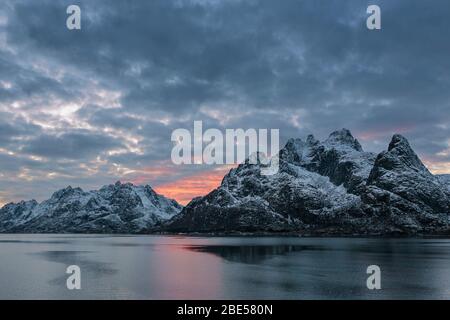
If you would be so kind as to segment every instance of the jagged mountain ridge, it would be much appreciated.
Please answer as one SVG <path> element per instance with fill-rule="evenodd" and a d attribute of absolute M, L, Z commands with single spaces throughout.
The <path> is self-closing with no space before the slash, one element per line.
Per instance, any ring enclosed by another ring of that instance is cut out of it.
<path fill-rule="evenodd" d="M 447 233 L 449 228 L 450 193 L 442 178 L 431 174 L 416 155 L 405 138 L 400 135 L 394 135 L 388 149 L 377 155 L 364 151 L 359 143 L 346 128 L 334 132 L 323 142 L 318 141 L 311 135 L 305 140 L 291 138 L 280 152 L 280 172 L 272 176 L 264 176 L 260 174 L 261 164 L 253 165 L 247 162 L 232 170 L 224 177 L 221 186 L 204 197 L 195 199 L 167 224 L 167 229 L 173 231 L 193 232 L 262 231 L 291 231 L 303 234 L 355 234 L 359 235 L 412 234 L 422 233 L 426 234 Z"/>
<path fill-rule="evenodd" d="M 155 231 L 182 232 L 289 232 L 306 235 L 380 235 L 403 234 L 448 234 L 450 209 L 450 175 L 435 176 L 428 171 L 405 138 L 400 135 L 394 135 L 386 151 L 376 154 L 364 151 L 360 144 L 346 128 L 333 132 L 325 141 L 319 141 L 311 135 L 304 139 L 290 139 L 279 153 L 279 173 L 269 176 L 261 175 L 261 164 L 251 164 L 247 161 L 230 171 L 223 179 L 221 186 L 205 196 L 194 199 L 184 208 L 174 201 L 157 194 L 150 187 L 118 183 L 104 187 L 99 190 L 86 192 L 79 188 L 68 187 L 54 193 L 50 199 L 39 203 L 34 200 L 5 205 L 0 211 L 0 232 L 25 232 L 124 233 L 143 233 Z"/>
<path fill-rule="evenodd" d="M 351 135 L 350 131 L 346 129 L 333 132 L 324 142 L 317 141 L 313 135 L 309 135 L 304 143 L 301 139 L 290 139 L 285 146 L 280 152 L 280 158 L 289 163 L 300 166 L 310 171 L 318 173 L 323 176 L 329 177 L 330 181 L 336 185 L 343 185 L 351 193 L 356 193 L 363 183 L 368 177 L 371 169 L 375 161 L 376 154 L 369 152 L 364 152 L 359 142 Z"/>
<path fill-rule="evenodd" d="M 117 183 L 105 186 L 98 190 L 84 191 L 80 188 L 67 187 L 54 193 L 51 198 L 40 203 L 33 200 L 7 204 L 0 211 L 0 232 L 64 233 L 68 232 L 81 233 L 139 233 L 146 232 L 177 214 L 183 208 L 175 201 L 158 194 L 149 186 L 135 186 L 130 183 Z"/>

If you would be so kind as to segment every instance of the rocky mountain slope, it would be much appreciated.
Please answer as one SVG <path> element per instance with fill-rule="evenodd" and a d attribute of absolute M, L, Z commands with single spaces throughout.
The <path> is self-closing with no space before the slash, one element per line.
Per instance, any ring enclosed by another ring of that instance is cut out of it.
<path fill-rule="evenodd" d="M 116 184 L 105 186 L 98 190 L 86 192 L 79 188 L 68 187 L 54 193 L 50 199 L 38 204 L 35 200 L 7 204 L 0 211 L 0 232 L 11 232 L 62 233 L 68 232 L 81 233 L 137 233 L 146 232 L 177 214 L 183 208 L 175 201 L 167 198 L 154 192 L 150 186 L 135 186 L 129 183 L 124 184 L 117 182 Z"/>
<path fill-rule="evenodd" d="M 450 174 L 440 174 L 442 175 L 437 175 L 437 177 L 442 184 L 444 184 L 450 191 Z"/>
<path fill-rule="evenodd" d="M 399 234 L 440 234 L 449 232 L 450 193 L 444 178 L 432 175 L 421 162 L 405 138 L 395 134 L 387 150 L 377 155 L 363 151 L 361 146 L 348 130 L 342 129 L 331 134 L 325 141 L 321 142 L 309 135 L 306 140 L 292 138 L 280 152 L 280 170 L 276 175 L 266 176 L 260 174 L 261 164 L 252 165 L 247 162 L 232 170 L 225 176 L 220 187 L 204 197 L 196 198 L 166 225 L 167 230 L 181 232 L 217 232 L 240 231 L 244 232 L 263 231 L 285 231 L 306 234 L 347 234 L 358 235 L 369 234 L 376 235 Z"/>

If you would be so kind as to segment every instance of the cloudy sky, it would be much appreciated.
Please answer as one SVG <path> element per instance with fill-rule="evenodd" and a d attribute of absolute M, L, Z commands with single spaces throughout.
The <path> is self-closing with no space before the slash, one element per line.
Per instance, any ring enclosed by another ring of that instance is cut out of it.
<path fill-rule="evenodd" d="M 333 130 L 344 127 L 349 128 L 366 150 L 378 152 L 385 149 L 393 132 L 405 135 L 431 170 L 436 173 L 450 173 L 450 39 L 450 2 L 446 0 L 335 1 L 331 0 L 196 0 L 108 1 L 2 0 L 0 4 L 0 204 L 23 199 L 45 200 L 54 191 L 68 185 L 91 189 L 119 180 L 152 185 L 156 190 L 186 203 L 192 196 L 203 194 L 217 185 L 228 168 L 209 166 L 174 166 L 170 159 L 172 129 L 193 127 L 193 120 L 203 120 L 205 127 L 224 128 L 280 128 L 282 142 L 291 137 L 301 137 L 313 132 L 318 138 L 324 138 Z M 382 11 L 382 31 L 370 31 L 365 27 L 366 9 L 369 4 L 379 4 Z M 80 5 L 82 12 L 82 30 L 73 32 L 66 28 L 66 7 L 71 4 Z"/>

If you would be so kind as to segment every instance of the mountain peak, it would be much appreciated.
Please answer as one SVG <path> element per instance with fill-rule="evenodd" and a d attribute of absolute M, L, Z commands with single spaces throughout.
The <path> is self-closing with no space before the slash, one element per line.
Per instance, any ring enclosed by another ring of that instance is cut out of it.
<path fill-rule="evenodd" d="M 113 186 L 115 188 L 131 188 L 136 187 L 133 183 L 129 182 L 122 182 L 119 180 L 120 181 L 116 181 Z"/>
<path fill-rule="evenodd" d="M 394 134 L 392 138 L 388 148 L 388 152 L 396 156 L 400 162 L 405 165 L 419 170 L 428 172 L 428 170 L 423 164 L 419 158 L 411 147 L 407 139 L 403 136 L 399 134 Z"/>
<path fill-rule="evenodd" d="M 53 193 L 52 197 L 51 198 L 56 200 L 61 198 L 67 196 L 71 195 L 75 193 L 80 193 L 80 194 L 84 192 L 80 187 L 73 188 L 70 185 L 65 188 L 59 190 Z"/>
<path fill-rule="evenodd" d="M 11 202 L 6 204 L 2 207 L 0 209 L 6 208 L 4 209 L 12 208 L 23 207 L 21 208 L 32 207 L 38 205 L 38 202 L 34 199 L 26 201 L 27 200 L 22 200 L 16 203 L 17 202 Z"/>
<path fill-rule="evenodd" d="M 356 150 L 362 152 L 363 150 L 360 144 L 356 138 L 354 138 L 349 129 L 344 128 L 339 130 L 338 130 L 331 133 L 325 142 L 332 144 L 337 144 L 335 143 L 344 144 Z"/>
<path fill-rule="evenodd" d="M 389 144 L 388 151 L 390 151 L 395 148 L 400 146 L 404 146 L 404 148 L 408 148 L 411 149 L 411 148 L 408 141 L 405 137 L 400 134 L 394 134 Z"/>
<path fill-rule="evenodd" d="M 311 146 L 316 144 L 320 142 L 313 136 L 315 135 L 309 134 L 306 139 L 306 143 Z"/>
<path fill-rule="evenodd" d="M 374 165 L 369 176 L 367 183 L 372 184 L 379 180 L 383 180 L 384 175 L 390 177 L 394 174 L 398 176 L 403 175 L 410 175 L 411 170 L 415 173 L 413 173 L 417 178 L 417 173 L 420 173 L 427 177 L 432 176 L 432 175 L 424 165 L 411 147 L 407 139 L 399 134 L 395 134 L 392 138 L 387 151 L 383 151 L 378 155 Z M 396 183 L 400 183 L 400 178 L 398 178 Z"/>

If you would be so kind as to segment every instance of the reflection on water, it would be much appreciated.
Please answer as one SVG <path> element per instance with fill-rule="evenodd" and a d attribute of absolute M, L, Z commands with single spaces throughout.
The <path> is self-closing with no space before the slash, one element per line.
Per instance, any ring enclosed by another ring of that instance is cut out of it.
<path fill-rule="evenodd" d="M 227 260 L 236 262 L 252 264 L 257 264 L 267 259 L 277 255 L 282 255 L 294 252 L 310 250 L 324 250 L 323 247 L 307 245 L 302 246 L 300 245 L 266 245 L 254 246 L 242 245 L 226 246 L 215 245 L 211 246 L 186 246 L 185 248 L 193 251 L 211 253 L 219 256 Z"/>
<path fill-rule="evenodd" d="M 450 241 L 442 239 L 356 239 L 334 238 L 278 238 L 274 237 L 258 238 L 228 237 L 206 238 L 194 237 L 82 235 L 0 235 L 0 299 L 220 299 L 450 299 Z M 373 291 L 366 289 L 366 267 L 375 264 L 381 267 L 382 273 L 382 289 Z M 66 269 L 68 265 L 78 265 L 81 269 L 82 278 L 81 282 L 82 290 L 67 291 L 65 284 L 67 278 Z"/>
<path fill-rule="evenodd" d="M 88 254 L 93 252 L 87 251 L 43 251 L 36 253 L 31 253 L 37 256 L 46 261 L 59 263 L 66 264 L 69 262 L 73 265 L 77 265 L 83 270 L 88 270 L 99 275 L 112 274 L 118 271 L 111 267 L 111 263 L 102 262 L 93 260 L 89 258 Z"/>

